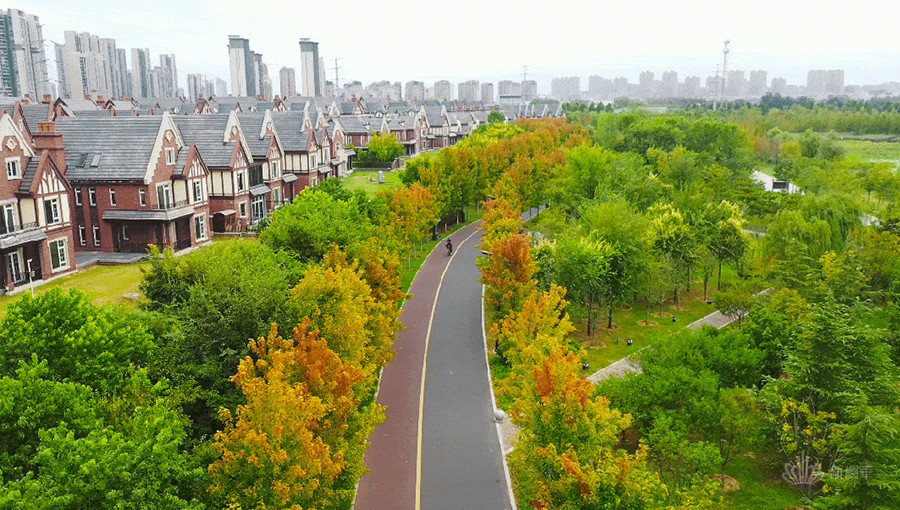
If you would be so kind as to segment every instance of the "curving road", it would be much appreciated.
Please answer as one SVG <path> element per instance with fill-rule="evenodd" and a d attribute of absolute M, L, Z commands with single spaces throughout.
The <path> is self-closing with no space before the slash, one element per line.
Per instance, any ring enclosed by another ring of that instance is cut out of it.
<path fill-rule="evenodd" d="M 451 259 L 440 245 L 427 259 L 409 291 L 416 297 L 406 302 L 401 320 L 406 327 L 396 335 L 395 358 L 383 371 L 378 402 L 387 406 L 387 418 L 371 436 L 365 464 L 372 470 L 361 478 L 355 508 L 382 510 L 424 509 L 428 510 L 455 509 L 504 510 L 512 507 L 496 428 L 493 422 L 493 408 L 482 333 L 481 288 L 476 262 L 481 234 L 478 223 L 462 228 L 451 237 L 457 252 Z"/>

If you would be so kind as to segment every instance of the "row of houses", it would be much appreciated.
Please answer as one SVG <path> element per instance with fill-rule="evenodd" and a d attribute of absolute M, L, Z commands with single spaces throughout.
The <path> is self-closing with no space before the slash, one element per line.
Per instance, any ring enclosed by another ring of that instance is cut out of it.
<path fill-rule="evenodd" d="M 0 172 L 0 207 L 4 216 L 0 232 L 0 293 L 8 292 L 29 282 L 46 280 L 75 270 L 77 253 L 86 252 L 144 254 L 150 244 L 182 251 L 208 242 L 213 235 L 245 232 L 266 219 L 278 207 L 293 200 L 303 189 L 352 172 L 354 158 L 377 133 L 394 133 L 409 155 L 453 145 L 487 120 L 487 110 L 449 112 L 445 105 L 410 107 L 389 111 L 384 104 L 377 113 L 329 115 L 329 105 L 296 101 L 273 109 L 243 108 L 239 101 L 231 105 L 178 113 L 171 106 L 145 112 L 129 109 L 130 102 L 107 102 L 101 107 L 90 100 L 60 100 L 44 103 L 0 103 L 0 148 L 7 172 Z"/>

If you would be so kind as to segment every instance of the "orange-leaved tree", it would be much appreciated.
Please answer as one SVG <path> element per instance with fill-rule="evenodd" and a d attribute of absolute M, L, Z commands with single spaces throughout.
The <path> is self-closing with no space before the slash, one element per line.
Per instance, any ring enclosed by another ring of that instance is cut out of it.
<path fill-rule="evenodd" d="M 227 408 L 220 412 L 226 428 L 216 434 L 213 447 L 220 457 L 209 466 L 212 482 L 209 492 L 230 507 L 257 508 L 297 508 L 330 507 L 337 501 L 352 501 L 353 483 L 340 483 L 352 475 L 345 473 L 347 451 L 359 445 L 347 444 L 357 440 L 349 425 L 351 415 L 360 413 L 359 387 L 366 378 L 360 369 L 343 361 L 311 327 L 308 319 L 296 327 L 291 338 L 282 338 L 273 323 L 269 336 L 248 343 L 252 355 L 241 360 L 237 374 L 231 378 L 246 398 L 246 404 L 238 406 L 235 417 Z M 372 429 L 381 418 L 381 410 L 371 406 L 365 409 Z"/>
<path fill-rule="evenodd" d="M 659 502 L 664 489 L 658 477 L 648 465 L 644 448 L 634 455 L 615 448 L 620 433 L 631 425 L 631 416 L 610 408 L 606 397 L 593 397 L 594 385 L 581 375 L 581 357 L 561 346 L 552 352 L 533 369 L 534 384 L 516 400 L 513 412 L 522 426 L 519 443 L 509 458 L 518 497 L 535 508 L 649 508 Z"/>

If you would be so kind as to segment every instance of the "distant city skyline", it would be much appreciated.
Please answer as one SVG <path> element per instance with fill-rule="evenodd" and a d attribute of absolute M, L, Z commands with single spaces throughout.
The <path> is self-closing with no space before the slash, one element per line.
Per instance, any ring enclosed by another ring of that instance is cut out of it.
<path fill-rule="evenodd" d="M 276 0 L 261 9 L 249 10 L 236 0 L 130 2 L 127 9 L 110 0 L 94 0 L 88 8 L 60 0 L 12 0 L 9 6 L 40 17 L 45 42 L 60 41 L 66 29 L 115 39 L 119 48 L 152 48 L 155 54 L 176 54 L 180 73 L 178 87 L 187 90 L 187 73 L 229 78 L 228 34 L 245 36 L 271 69 L 287 67 L 301 69 L 300 36 L 317 41 L 326 79 L 334 81 L 334 58 L 338 58 L 341 82 L 421 81 L 430 86 L 440 79 L 456 84 L 469 80 L 497 83 L 502 80 L 521 81 L 525 64 L 541 95 L 549 93 L 553 77 L 579 76 L 584 84 L 592 74 L 612 78 L 623 76 L 636 83 L 641 72 L 677 71 L 680 76 L 711 76 L 721 62 L 722 40 L 731 39 L 730 69 L 766 69 L 769 79 L 782 77 L 790 84 L 805 85 L 807 71 L 814 69 L 844 69 L 847 86 L 900 81 L 900 52 L 894 40 L 900 4 L 860 0 L 850 10 L 844 2 L 822 1 L 813 8 L 800 2 L 760 0 L 749 10 L 698 0 L 688 0 L 672 4 L 660 2 L 632 2 L 627 5 L 605 5 L 565 0 L 553 4 L 554 11 L 520 8 L 520 4 L 507 1 L 485 3 L 464 0 L 454 3 L 451 11 L 476 13 L 459 23 L 446 9 L 409 9 L 400 4 L 372 9 L 370 4 L 352 0 L 340 5 L 343 12 L 368 12 L 364 17 L 341 16 L 342 28 L 335 31 L 330 9 L 322 11 L 319 23 L 309 17 L 300 20 L 284 13 L 295 12 L 291 2 Z M 426 21 L 431 28 L 405 43 L 401 40 Z M 395 35 L 377 37 L 379 30 Z"/>

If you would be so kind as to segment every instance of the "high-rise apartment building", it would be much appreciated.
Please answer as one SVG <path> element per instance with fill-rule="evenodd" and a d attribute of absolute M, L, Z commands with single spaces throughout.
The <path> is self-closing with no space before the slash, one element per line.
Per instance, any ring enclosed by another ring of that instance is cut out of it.
<path fill-rule="evenodd" d="M 612 80 L 601 77 L 602 76 L 593 75 L 588 77 L 588 96 L 592 99 L 597 100 L 612 99 L 612 89 L 613 85 Z"/>
<path fill-rule="evenodd" d="M 85 96 L 122 97 L 130 94 L 131 88 L 128 79 L 128 74 L 123 50 L 117 49 L 114 39 L 103 38 L 84 32 L 65 31 L 63 44 L 55 44 L 56 62 L 60 86 L 60 94 L 65 97 L 81 98 Z"/>
<path fill-rule="evenodd" d="M 425 92 L 425 84 L 420 81 L 408 81 L 405 85 L 405 90 L 404 99 L 411 101 L 424 101 L 426 97 Z"/>
<path fill-rule="evenodd" d="M 301 53 L 301 92 L 303 96 L 310 97 L 319 97 L 323 96 L 324 74 L 322 67 L 322 59 L 320 59 L 318 51 L 318 43 L 310 40 L 309 38 L 301 38 L 299 42 Z"/>
<path fill-rule="evenodd" d="M 37 98 L 50 92 L 50 85 L 41 26 L 37 16 L 27 14 L 17 9 L 0 10 L 0 94 L 9 94 L 15 96 L 30 95 Z"/>
<path fill-rule="evenodd" d="M 564 101 L 567 100 L 575 100 L 580 98 L 580 77 L 561 77 L 552 79 L 551 84 L 551 96 Z"/>
<path fill-rule="evenodd" d="M 806 93 L 811 96 L 816 97 L 822 97 L 830 95 L 842 94 L 844 91 L 844 70 L 811 70 L 808 72 Z"/>
<path fill-rule="evenodd" d="M 771 84 L 771 93 L 784 96 L 787 94 L 787 82 L 785 78 L 773 78 Z"/>
<path fill-rule="evenodd" d="M 280 94 L 282 98 L 289 97 L 297 96 L 297 91 L 296 74 L 294 68 L 282 67 L 279 72 Z"/>
<path fill-rule="evenodd" d="M 767 72 L 764 70 L 754 70 L 749 73 L 748 95 L 754 97 L 760 97 L 766 94 L 768 90 L 767 79 Z"/>
<path fill-rule="evenodd" d="M 521 89 L 522 99 L 525 101 L 529 101 L 533 100 L 537 98 L 537 82 L 534 80 L 523 80 L 521 83 Z"/>
<path fill-rule="evenodd" d="M 664 98 L 672 98 L 678 96 L 679 89 L 678 72 L 672 70 L 663 72 L 659 85 L 658 92 L 659 97 Z"/>
<path fill-rule="evenodd" d="M 479 97 L 479 82 L 475 80 L 470 80 L 459 83 L 457 86 L 457 98 L 461 101 L 478 101 Z"/>
<path fill-rule="evenodd" d="M 162 54 L 160 57 L 159 75 L 160 87 L 157 92 L 157 97 L 172 98 L 178 97 L 178 83 L 176 63 L 174 54 Z"/>
<path fill-rule="evenodd" d="M 224 79 L 218 78 L 214 78 L 211 93 L 211 95 L 215 95 L 217 97 L 223 97 L 228 96 L 228 84 Z"/>
<path fill-rule="evenodd" d="M 494 84 L 487 82 L 481 84 L 481 99 L 482 103 L 487 105 L 494 104 L 495 100 L 494 91 Z"/>
<path fill-rule="evenodd" d="M 679 96 L 685 98 L 698 98 L 702 97 L 702 81 L 700 77 L 695 75 L 685 77 L 683 84 L 680 85 L 679 90 Z"/>
<path fill-rule="evenodd" d="M 649 99 L 656 96 L 657 83 L 655 79 L 655 73 L 651 71 L 644 71 L 639 74 L 638 92 L 641 98 Z"/>
<path fill-rule="evenodd" d="M 234 96 L 256 96 L 256 78 L 258 75 L 258 68 L 254 63 L 253 53 L 250 49 L 249 40 L 238 35 L 229 35 L 229 59 L 231 79 L 231 91 Z"/>
<path fill-rule="evenodd" d="M 199 74 L 187 74 L 187 99 L 191 101 L 196 101 L 201 97 L 207 97 L 208 85 L 205 75 Z"/>
<path fill-rule="evenodd" d="M 727 76 L 725 87 L 726 87 L 725 96 L 731 98 L 741 98 L 745 96 L 749 85 L 746 79 L 744 71 L 740 70 L 729 70 Z"/>
<path fill-rule="evenodd" d="M 434 98 L 438 100 L 442 100 L 446 101 L 453 100 L 453 86 L 449 81 L 445 80 L 440 80 L 434 83 Z"/>
<path fill-rule="evenodd" d="M 154 97 L 156 90 L 154 81 L 158 81 L 158 75 L 154 78 L 149 49 L 132 48 L 131 55 L 132 96 L 140 98 L 147 98 Z"/>

